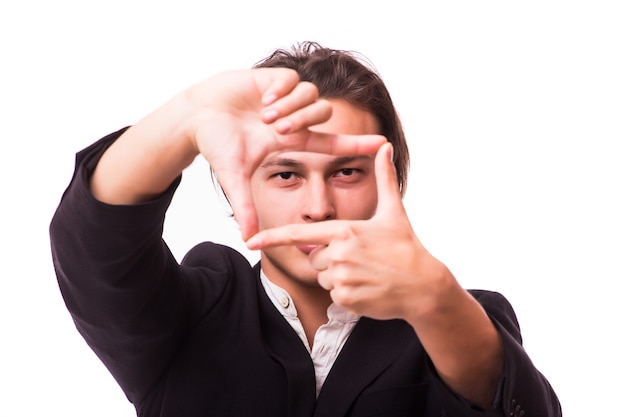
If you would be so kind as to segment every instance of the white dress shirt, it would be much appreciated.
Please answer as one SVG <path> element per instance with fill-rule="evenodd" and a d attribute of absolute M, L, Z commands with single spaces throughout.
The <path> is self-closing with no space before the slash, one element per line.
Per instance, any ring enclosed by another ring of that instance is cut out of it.
<path fill-rule="evenodd" d="M 261 270 L 261 282 L 269 298 L 277 309 L 294 329 L 311 355 L 316 377 L 316 394 L 318 395 L 325 380 L 348 337 L 356 324 L 360 316 L 347 311 L 333 303 L 327 309 L 328 322 L 320 327 L 315 335 L 311 350 L 303 327 L 298 317 L 296 308 L 291 298 L 287 292 L 269 280 Z"/>

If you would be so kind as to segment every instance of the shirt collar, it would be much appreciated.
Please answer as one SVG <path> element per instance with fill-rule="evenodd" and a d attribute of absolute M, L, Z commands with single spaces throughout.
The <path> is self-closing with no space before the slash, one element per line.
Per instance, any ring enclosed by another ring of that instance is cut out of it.
<path fill-rule="evenodd" d="M 284 316 L 288 318 L 298 317 L 297 311 L 293 300 L 286 290 L 283 289 L 271 281 L 269 279 L 261 269 L 260 273 L 260 277 L 262 285 L 268 297 L 279 312 Z M 355 314 L 332 302 L 326 311 L 330 322 L 334 321 L 347 323 L 350 322 L 356 322 L 361 316 Z"/>

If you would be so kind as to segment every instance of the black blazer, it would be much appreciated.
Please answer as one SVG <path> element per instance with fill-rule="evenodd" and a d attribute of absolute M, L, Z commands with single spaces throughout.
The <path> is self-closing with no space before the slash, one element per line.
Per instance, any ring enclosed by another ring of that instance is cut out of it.
<path fill-rule="evenodd" d="M 518 323 L 511 307 L 504 297 L 494 292 L 471 291 L 485 309 L 502 335 L 505 348 L 505 366 L 494 408 L 488 411 L 477 410 L 448 389 L 438 377 L 415 332 L 404 320 L 360 319 L 337 359 L 316 400 L 314 368 L 308 352 L 300 339 L 269 300 L 259 280 L 259 265 L 252 267 L 242 255 L 230 248 L 206 242 L 193 248 L 179 265 L 161 238 L 165 213 L 180 179 L 158 200 L 134 206 L 110 206 L 94 200 L 88 188 L 88 177 L 107 146 L 120 135 L 121 131 L 106 137 L 78 154 L 75 174 L 53 218 L 50 229 L 54 264 L 62 294 L 79 331 L 116 379 L 141 416 L 184 417 L 207 416 L 269 416 L 273 417 L 348 416 L 561 416 L 560 405 L 548 382 L 533 365 L 522 347 Z"/>

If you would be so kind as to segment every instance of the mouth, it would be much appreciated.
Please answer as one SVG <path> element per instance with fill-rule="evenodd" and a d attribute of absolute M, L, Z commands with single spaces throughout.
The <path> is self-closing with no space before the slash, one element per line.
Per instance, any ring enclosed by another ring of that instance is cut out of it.
<path fill-rule="evenodd" d="M 302 252 L 308 255 L 309 254 L 314 250 L 319 247 L 324 245 L 314 245 L 306 244 L 308 245 L 302 244 L 298 245 L 296 245 L 297 249 L 298 249 Z"/>

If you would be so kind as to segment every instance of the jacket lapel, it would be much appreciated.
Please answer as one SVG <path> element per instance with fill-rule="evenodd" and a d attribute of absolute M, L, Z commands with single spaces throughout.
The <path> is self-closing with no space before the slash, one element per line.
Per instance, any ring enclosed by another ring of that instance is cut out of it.
<path fill-rule="evenodd" d="M 399 356 L 415 339 L 415 334 L 408 324 L 402 320 L 396 320 L 380 321 L 367 318 L 361 318 L 344 346 L 332 368 L 319 394 L 314 416 L 318 417 L 346 415 L 350 407 L 359 394 Z"/>
<path fill-rule="evenodd" d="M 315 406 L 315 376 L 313 364 L 309 353 L 298 336 L 290 325 L 276 309 L 267 296 L 260 282 L 257 279 L 257 290 L 259 305 L 260 319 L 263 336 L 269 353 L 284 369 L 287 379 L 288 396 L 287 401 L 288 406 L 287 415 L 291 417 L 311 417 Z M 259 264 L 255 268 L 258 278 Z"/>

